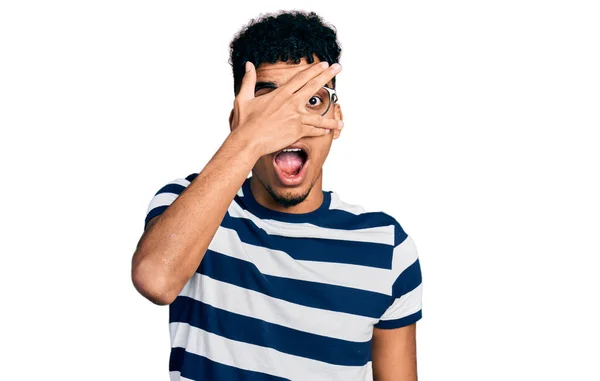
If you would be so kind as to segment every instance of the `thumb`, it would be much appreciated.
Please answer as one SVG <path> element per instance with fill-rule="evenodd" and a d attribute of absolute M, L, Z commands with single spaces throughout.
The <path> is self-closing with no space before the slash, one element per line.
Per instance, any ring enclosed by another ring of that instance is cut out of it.
<path fill-rule="evenodd" d="M 254 98 L 254 91 L 256 83 L 256 75 L 255 68 L 252 62 L 247 61 L 245 65 L 245 73 L 243 78 L 238 96 L 243 99 L 250 99 Z"/>

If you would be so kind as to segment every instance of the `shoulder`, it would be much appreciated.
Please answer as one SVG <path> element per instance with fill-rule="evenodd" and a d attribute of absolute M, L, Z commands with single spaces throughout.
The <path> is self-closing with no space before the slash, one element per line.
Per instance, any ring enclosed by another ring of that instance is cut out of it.
<path fill-rule="evenodd" d="M 399 295 L 414 286 L 415 282 L 420 282 L 420 268 L 417 249 L 412 239 L 407 233 L 396 215 L 388 211 L 376 210 L 370 210 L 359 205 L 343 201 L 340 196 L 332 194 L 331 209 L 337 209 L 346 213 L 341 218 L 346 220 L 345 224 L 351 225 L 352 229 L 356 229 L 368 235 L 372 242 L 383 244 L 387 247 L 379 253 L 386 258 L 386 271 L 380 280 L 386 283 L 391 295 Z M 369 250 L 371 256 L 373 251 Z"/>
<path fill-rule="evenodd" d="M 381 232 L 382 228 L 387 234 L 386 242 L 395 247 L 405 241 L 408 236 L 397 218 L 386 212 L 378 210 L 369 210 L 359 204 L 347 202 L 335 191 L 330 191 L 331 197 L 330 210 L 338 211 L 338 213 L 344 213 L 347 223 L 356 227 L 371 228 L 378 228 Z"/>

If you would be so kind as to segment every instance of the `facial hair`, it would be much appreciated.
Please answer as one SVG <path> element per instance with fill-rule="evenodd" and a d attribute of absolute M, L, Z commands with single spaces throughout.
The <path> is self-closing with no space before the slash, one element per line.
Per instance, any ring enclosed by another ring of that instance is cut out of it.
<path fill-rule="evenodd" d="M 269 184 L 265 184 L 265 188 L 271 196 L 275 202 L 286 208 L 297 205 L 306 199 L 312 189 L 312 185 L 305 194 L 299 196 L 293 197 L 288 197 L 282 196 L 273 191 Z"/>

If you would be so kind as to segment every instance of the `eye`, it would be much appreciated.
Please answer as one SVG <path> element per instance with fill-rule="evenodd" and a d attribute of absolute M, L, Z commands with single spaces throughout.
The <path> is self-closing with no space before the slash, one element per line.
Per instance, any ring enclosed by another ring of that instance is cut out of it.
<path fill-rule="evenodd" d="M 267 94 L 274 90 L 274 88 L 270 87 L 262 87 L 255 90 L 255 97 L 256 97 Z"/>
<path fill-rule="evenodd" d="M 322 104 L 323 102 L 321 98 L 319 96 L 315 95 L 308 100 L 308 105 L 312 107 L 318 106 Z"/>

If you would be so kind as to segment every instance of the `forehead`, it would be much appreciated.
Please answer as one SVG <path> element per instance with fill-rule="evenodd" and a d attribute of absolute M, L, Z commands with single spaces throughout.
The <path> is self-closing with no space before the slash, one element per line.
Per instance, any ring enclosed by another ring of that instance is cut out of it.
<path fill-rule="evenodd" d="M 273 82 L 280 86 L 286 83 L 298 73 L 319 62 L 321 62 L 319 58 L 314 55 L 314 60 L 312 64 L 308 62 L 306 58 L 302 57 L 299 63 L 295 64 L 292 60 L 284 61 L 278 61 L 275 63 L 261 63 L 256 69 L 256 82 Z M 327 85 L 331 87 L 333 82 L 330 79 Z"/>

